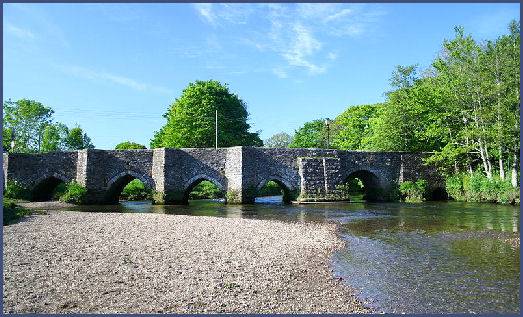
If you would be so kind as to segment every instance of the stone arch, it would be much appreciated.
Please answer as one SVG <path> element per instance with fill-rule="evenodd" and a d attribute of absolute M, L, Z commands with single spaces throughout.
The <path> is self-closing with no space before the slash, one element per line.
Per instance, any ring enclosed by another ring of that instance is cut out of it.
<path fill-rule="evenodd" d="M 138 179 L 143 182 L 146 186 L 152 190 L 156 189 L 155 188 L 155 183 L 152 178 L 145 174 L 141 174 L 131 170 L 127 170 L 119 173 L 111 177 L 107 183 L 106 188 L 105 196 L 104 201 L 110 203 L 118 203 L 119 196 L 125 186 L 131 181 L 135 179 Z"/>
<path fill-rule="evenodd" d="M 444 201 L 448 200 L 449 196 L 445 188 L 441 186 L 437 187 L 430 189 L 428 198 L 432 201 Z"/>
<path fill-rule="evenodd" d="M 345 184 L 349 182 L 351 179 L 356 178 L 360 179 L 362 181 L 364 188 L 364 200 L 375 201 L 384 200 L 384 189 L 381 180 L 376 172 L 372 170 L 368 169 L 359 169 L 351 172 L 347 174 L 344 180 Z"/>
<path fill-rule="evenodd" d="M 294 199 L 296 198 L 296 188 L 293 187 L 290 182 L 281 177 L 272 175 L 274 176 L 271 176 L 267 177 L 260 181 L 256 187 L 256 193 L 258 193 L 264 185 L 265 186 L 269 181 L 273 181 L 277 183 L 282 190 L 283 192 L 283 197 L 282 199 L 284 203 L 289 203 Z"/>
<path fill-rule="evenodd" d="M 35 181 L 33 182 L 34 186 L 32 186 L 31 193 L 31 197 L 33 201 L 47 201 L 53 198 L 52 196 L 53 192 L 60 183 L 66 183 L 70 181 L 68 178 L 61 174 L 55 172 L 50 175 L 44 175 L 40 177 Z"/>
<path fill-rule="evenodd" d="M 183 203 L 188 203 L 189 199 L 189 196 L 191 192 L 200 182 L 205 181 L 209 181 L 212 183 L 222 191 L 225 191 L 225 187 L 220 180 L 217 179 L 213 177 L 211 177 L 205 174 L 198 174 L 187 181 L 184 185 Z"/>

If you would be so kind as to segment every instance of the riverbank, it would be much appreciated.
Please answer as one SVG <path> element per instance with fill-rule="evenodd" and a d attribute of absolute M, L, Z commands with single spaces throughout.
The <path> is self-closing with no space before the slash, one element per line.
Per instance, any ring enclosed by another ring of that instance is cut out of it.
<path fill-rule="evenodd" d="M 4 228 L 4 313 L 264 313 L 355 313 L 367 311 L 354 295 L 354 291 L 333 277 L 329 265 L 332 252 L 344 244 L 336 235 L 336 227 L 330 224 L 286 223 L 276 221 L 146 214 L 67 212 L 51 212 L 45 215 L 33 215 Z"/>

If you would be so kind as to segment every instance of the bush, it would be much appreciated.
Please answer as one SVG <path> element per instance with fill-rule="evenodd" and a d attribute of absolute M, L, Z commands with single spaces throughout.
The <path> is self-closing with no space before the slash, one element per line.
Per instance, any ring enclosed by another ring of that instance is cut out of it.
<path fill-rule="evenodd" d="M 4 196 L 3 205 L 3 225 L 6 225 L 11 223 L 31 213 L 30 211 L 24 208 L 22 208 L 16 205 L 14 201 L 7 199 Z"/>
<path fill-rule="evenodd" d="M 17 182 L 17 181 L 12 180 L 8 180 L 6 184 L 6 186 L 4 190 L 4 198 L 16 199 L 31 200 L 31 191 Z"/>
<path fill-rule="evenodd" d="M 215 185 L 212 182 L 208 181 L 202 181 L 196 186 L 192 190 L 189 195 L 189 199 L 193 200 L 196 199 L 214 199 L 223 198 L 223 192 Z"/>
<path fill-rule="evenodd" d="M 415 182 L 409 181 L 402 182 L 399 189 L 405 201 L 410 202 L 420 202 L 425 200 L 426 193 L 427 187 L 427 180 L 420 179 Z"/>
<path fill-rule="evenodd" d="M 117 145 L 116 145 L 115 149 L 117 150 L 121 150 L 138 149 L 145 149 L 147 148 L 143 145 L 134 142 L 128 141 L 124 141 L 126 142 L 122 142 Z"/>
<path fill-rule="evenodd" d="M 66 191 L 60 196 L 59 200 L 63 202 L 71 203 L 76 204 L 82 204 L 84 201 L 85 197 L 87 193 L 87 189 L 76 182 L 72 180 L 72 182 L 66 184 Z"/>
<path fill-rule="evenodd" d="M 59 183 L 53 191 L 52 196 L 53 200 L 59 200 L 60 197 L 65 193 L 67 189 L 67 185 L 65 183 L 61 182 L 62 183 Z"/>
<path fill-rule="evenodd" d="M 519 188 L 512 187 L 509 180 L 502 180 L 498 177 L 494 176 L 492 179 L 488 179 L 482 172 L 475 172 L 472 174 L 459 174 L 447 178 L 446 183 L 446 189 L 452 198 L 459 201 L 480 202 L 489 202 L 508 203 L 513 204 L 519 200 Z"/>
<path fill-rule="evenodd" d="M 463 186 L 463 175 L 455 175 L 448 177 L 446 180 L 446 185 L 445 187 L 448 194 L 454 199 L 458 201 L 462 201 L 466 199 L 465 198 Z"/>
<path fill-rule="evenodd" d="M 258 191 L 257 195 L 258 197 L 271 196 L 278 196 L 283 195 L 283 191 L 277 183 L 273 181 L 269 181 Z"/>
<path fill-rule="evenodd" d="M 152 198 L 152 194 L 151 190 L 146 187 L 139 179 L 134 179 L 125 186 L 121 194 L 121 198 L 125 200 L 135 201 L 140 200 L 147 200 Z"/>

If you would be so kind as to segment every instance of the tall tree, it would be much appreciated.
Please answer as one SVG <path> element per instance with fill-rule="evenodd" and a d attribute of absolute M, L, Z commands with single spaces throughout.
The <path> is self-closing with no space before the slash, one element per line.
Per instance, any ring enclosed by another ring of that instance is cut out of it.
<path fill-rule="evenodd" d="M 250 126 L 247 122 L 248 116 L 245 102 L 236 95 L 230 92 L 228 87 L 215 80 L 199 81 L 189 84 L 182 94 L 170 107 L 164 116 L 168 122 L 156 133 L 151 141 L 151 148 L 162 147 L 213 147 L 215 143 L 215 114 L 217 110 L 218 122 L 218 147 L 226 147 L 243 145 L 248 146 L 261 146 L 262 142 L 257 133 L 249 132 Z"/>
<path fill-rule="evenodd" d="M 264 141 L 264 147 L 273 148 L 285 148 L 289 147 L 289 146 L 292 141 L 292 137 L 288 134 L 284 132 L 280 132 L 275 134 L 268 139 Z"/>
<path fill-rule="evenodd" d="M 14 148 L 4 142 L 4 148 L 7 144 L 9 150 L 18 152 L 27 153 L 40 152 L 42 143 L 42 135 L 45 128 L 51 123 L 52 119 L 53 110 L 34 100 L 22 99 L 15 102 L 9 100 L 3 103 L 3 135 L 9 139 L 14 138 Z"/>
<path fill-rule="evenodd" d="M 55 124 L 50 124 L 45 127 L 43 131 L 42 140 L 41 152 L 46 152 L 66 150 L 68 149 L 67 147 L 66 140 L 69 133 L 68 127 L 61 123 L 53 123 Z"/>
<path fill-rule="evenodd" d="M 293 140 L 289 145 L 289 147 L 294 148 L 323 148 L 327 147 L 327 129 L 324 119 L 318 119 L 308 122 L 306 122 L 303 126 L 296 130 L 294 135 Z"/>
<path fill-rule="evenodd" d="M 79 126 L 74 127 L 76 128 L 70 129 L 65 141 L 66 145 L 69 150 L 75 150 L 90 149 L 94 148 L 94 146 L 91 142 L 91 140 L 83 131 Z"/>
<path fill-rule="evenodd" d="M 332 143 L 335 148 L 347 150 L 358 150 L 362 148 L 362 139 L 369 134 L 370 120 L 377 116 L 378 108 L 383 107 L 383 105 L 377 104 L 375 105 L 369 105 L 351 106 L 337 117 L 334 121 L 332 132 L 333 134 Z"/>

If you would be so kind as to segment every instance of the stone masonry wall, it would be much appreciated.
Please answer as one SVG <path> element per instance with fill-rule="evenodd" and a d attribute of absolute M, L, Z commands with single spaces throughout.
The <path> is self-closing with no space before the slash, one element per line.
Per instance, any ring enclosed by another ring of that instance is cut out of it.
<path fill-rule="evenodd" d="M 365 185 L 380 190 L 384 197 L 399 182 L 408 180 L 427 179 L 431 189 L 444 186 L 443 181 L 434 169 L 423 165 L 421 160 L 425 154 L 390 152 L 369 152 L 316 149 L 281 149 L 242 147 L 207 149 L 101 150 L 85 150 L 73 152 L 59 152 L 43 154 L 14 154 L 4 155 L 4 174 L 7 179 L 14 179 L 33 189 L 40 181 L 52 176 L 67 181 L 76 180 L 88 189 L 88 203 L 103 203 L 113 201 L 122 186 L 132 178 L 138 178 L 155 191 L 155 199 L 157 203 L 186 203 L 191 189 L 202 180 L 210 180 L 225 192 L 229 203 L 252 203 L 258 190 L 270 180 L 278 181 L 289 198 L 303 200 L 336 200 L 339 192 L 339 186 L 345 183 L 349 177 L 356 176 L 364 181 Z"/>

